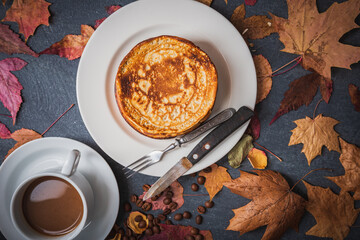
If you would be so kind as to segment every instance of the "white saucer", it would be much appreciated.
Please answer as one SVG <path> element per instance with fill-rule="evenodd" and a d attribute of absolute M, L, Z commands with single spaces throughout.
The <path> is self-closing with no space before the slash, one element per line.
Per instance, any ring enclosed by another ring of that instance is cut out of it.
<path fill-rule="evenodd" d="M 104 239 L 108 234 L 112 228 L 118 214 L 119 204 L 119 195 L 118 186 L 114 175 L 111 169 L 107 163 L 96 151 L 84 144 L 71 139 L 61 138 L 49 137 L 32 141 L 22 146 L 16 150 L 5 160 L 0 167 L 0 194 L 1 198 L 0 205 L 0 230 L 7 240 L 21 239 L 20 235 L 15 229 L 10 218 L 10 200 L 15 189 L 19 183 L 34 172 L 34 169 L 60 167 L 70 150 L 77 149 L 81 152 L 81 158 L 78 169 L 88 180 L 94 192 L 94 208 L 90 224 L 75 238 L 76 240 L 87 239 Z"/>

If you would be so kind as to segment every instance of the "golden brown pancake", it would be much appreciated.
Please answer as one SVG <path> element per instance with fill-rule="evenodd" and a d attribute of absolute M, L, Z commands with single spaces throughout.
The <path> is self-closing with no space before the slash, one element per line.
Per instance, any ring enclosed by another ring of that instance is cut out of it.
<path fill-rule="evenodd" d="M 214 104 L 217 90 L 217 73 L 214 65 L 207 54 L 189 40 L 173 36 L 159 36 L 139 43 L 127 54 L 120 64 L 116 78 L 116 98 L 121 114 L 130 125 L 140 133 L 153 138 L 169 138 L 184 134 L 192 130 L 208 117 Z"/>

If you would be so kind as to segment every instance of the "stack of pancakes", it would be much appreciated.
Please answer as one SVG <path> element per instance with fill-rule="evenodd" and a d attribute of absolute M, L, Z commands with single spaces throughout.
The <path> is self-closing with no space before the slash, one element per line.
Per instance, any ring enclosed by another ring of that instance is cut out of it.
<path fill-rule="evenodd" d="M 156 138 L 169 138 L 184 134 L 192 130 L 208 118 L 215 101 L 217 86 L 217 73 L 214 65 L 207 54 L 188 40 L 173 36 L 159 36 L 139 43 L 129 52 L 120 64 L 116 78 L 116 98 L 121 114 L 130 125 L 139 132 L 149 137 Z"/>

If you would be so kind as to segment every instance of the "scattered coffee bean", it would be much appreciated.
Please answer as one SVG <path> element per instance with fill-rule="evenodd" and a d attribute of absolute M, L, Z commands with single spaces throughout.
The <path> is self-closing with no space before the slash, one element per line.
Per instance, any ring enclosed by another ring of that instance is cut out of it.
<path fill-rule="evenodd" d="M 158 217 L 156 219 L 155 217 L 153 221 L 154 225 L 158 225 L 161 221 Z"/>
<path fill-rule="evenodd" d="M 130 228 L 126 228 L 125 233 L 125 235 L 129 237 L 132 236 L 132 230 Z"/>
<path fill-rule="evenodd" d="M 191 177 L 196 177 L 197 173 L 195 172 L 191 174 Z"/>
<path fill-rule="evenodd" d="M 140 199 L 138 199 L 136 203 L 136 207 L 137 206 L 141 208 L 143 205 L 144 203 L 145 202 Z"/>
<path fill-rule="evenodd" d="M 154 234 L 159 234 L 161 231 L 159 226 L 157 225 L 153 227 L 152 226 L 152 230 Z"/>
<path fill-rule="evenodd" d="M 160 214 L 156 217 L 162 221 L 163 221 L 167 218 L 166 217 L 164 214 Z"/>
<path fill-rule="evenodd" d="M 147 214 L 147 219 L 151 221 L 155 218 L 154 217 L 152 214 Z"/>
<path fill-rule="evenodd" d="M 129 240 L 131 239 L 127 236 L 123 236 L 122 239 L 125 240 Z"/>
<path fill-rule="evenodd" d="M 168 193 L 167 191 L 165 195 L 166 197 L 167 198 L 172 198 L 174 194 L 173 193 L 172 191 L 168 191 Z"/>
<path fill-rule="evenodd" d="M 134 194 L 130 197 L 130 201 L 134 203 L 136 203 L 137 199 L 138 201 L 138 196 Z"/>
<path fill-rule="evenodd" d="M 195 240 L 203 240 L 204 239 L 203 235 L 199 234 L 198 234 L 196 235 L 195 236 Z"/>
<path fill-rule="evenodd" d="M 167 192 L 171 190 L 171 186 L 169 186 L 163 191 L 166 192 Z"/>
<path fill-rule="evenodd" d="M 200 214 L 204 214 L 206 212 L 206 208 L 203 206 L 198 206 L 197 210 Z"/>
<path fill-rule="evenodd" d="M 203 218 L 201 215 L 197 215 L 195 219 L 195 222 L 198 224 L 202 224 Z"/>
<path fill-rule="evenodd" d="M 145 220 L 141 220 L 138 225 L 139 228 L 146 228 L 147 224 Z"/>
<path fill-rule="evenodd" d="M 152 229 L 149 228 L 145 230 L 145 235 L 150 236 L 154 235 L 153 234 L 153 233 Z"/>
<path fill-rule="evenodd" d="M 183 218 L 188 219 L 192 218 L 191 217 L 191 213 L 187 211 L 186 210 L 183 214 Z"/>
<path fill-rule="evenodd" d="M 172 199 L 170 198 L 165 198 L 163 201 L 163 202 L 165 205 L 169 205 L 172 201 Z"/>
<path fill-rule="evenodd" d="M 144 191 L 147 191 L 152 187 L 148 184 L 144 184 L 143 187 L 142 187 Z"/>
<path fill-rule="evenodd" d="M 128 239 L 131 240 L 135 240 L 138 239 L 134 236 L 132 236 Z"/>
<path fill-rule="evenodd" d="M 176 202 L 172 202 L 169 204 L 169 208 L 172 210 L 175 210 L 177 208 L 178 204 Z"/>
<path fill-rule="evenodd" d="M 209 173 L 213 170 L 212 169 L 210 166 L 206 168 L 203 170 L 205 173 Z"/>
<path fill-rule="evenodd" d="M 141 207 L 143 211 L 147 211 L 151 210 L 152 206 L 152 204 L 148 202 L 144 202 L 143 206 Z"/>
<path fill-rule="evenodd" d="M 178 213 L 176 215 L 175 213 L 174 219 L 178 221 L 182 220 L 183 216 L 182 214 Z"/>
<path fill-rule="evenodd" d="M 130 212 L 132 209 L 131 204 L 127 202 L 124 204 L 124 208 L 125 212 Z"/>
<path fill-rule="evenodd" d="M 213 201 L 209 201 L 209 200 L 205 202 L 205 207 L 208 208 L 212 208 L 214 206 L 214 202 Z"/>
<path fill-rule="evenodd" d="M 197 179 L 197 183 L 201 185 L 203 185 L 204 184 L 206 179 L 205 178 L 204 176 L 199 176 Z"/>
<path fill-rule="evenodd" d="M 163 216 L 164 214 L 165 216 L 171 213 L 171 209 L 170 208 L 166 208 L 163 212 Z"/>
<path fill-rule="evenodd" d="M 148 224 L 148 228 L 152 228 L 154 225 L 153 221 L 149 221 Z"/>
<path fill-rule="evenodd" d="M 195 240 L 195 238 L 191 235 L 187 235 L 185 238 L 185 240 Z"/>
<path fill-rule="evenodd" d="M 124 236 L 125 234 L 125 230 L 122 228 L 120 228 L 118 232 L 121 236 Z"/>
<path fill-rule="evenodd" d="M 163 195 L 164 191 L 161 192 L 161 193 L 156 196 L 161 197 Z"/>
<path fill-rule="evenodd" d="M 194 191 L 198 191 L 199 190 L 199 186 L 195 183 L 194 182 L 191 186 L 191 189 Z"/>
<path fill-rule="evenodd" d="M 168 219 L 169 220 L 167 220 L 164 222 L 168 225 L 173 225 L 172 221 Z"/>
<path fill-rule="evenodd" d="M 143 220 L 143 217 L 141 215 L 137 215 L 134 220 L 136 221 L 134 222 L 139 222 Z"/>
<path fill-rule="evenodd" d="M 194 227 L 192 227 L 191 231 L 190 231 L 192 235 L 196 235 L 199 234 L 199 229 Z"/>
<path fill-rule="evenodd" d="M 157 195 L 154 196 L 150 198 L 152 199 L 150 200 L 154 201 L 158 200 L 159 196 Z"/>

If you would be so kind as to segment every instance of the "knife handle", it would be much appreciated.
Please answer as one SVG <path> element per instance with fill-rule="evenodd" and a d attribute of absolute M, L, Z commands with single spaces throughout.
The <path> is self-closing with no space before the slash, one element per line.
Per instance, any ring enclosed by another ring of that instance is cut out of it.
<path fill-rule="evenodd" d="M 247 107 L 243 106 L 229 119 L 220 125 L 203 138 L 193 149 L 187 157 L 188 159 L 193 165 L 200 161 L 203 157 L 217 146 L 221 142 L 228 136 L 247 121 L 253 116 L 253 111 Z"/>

